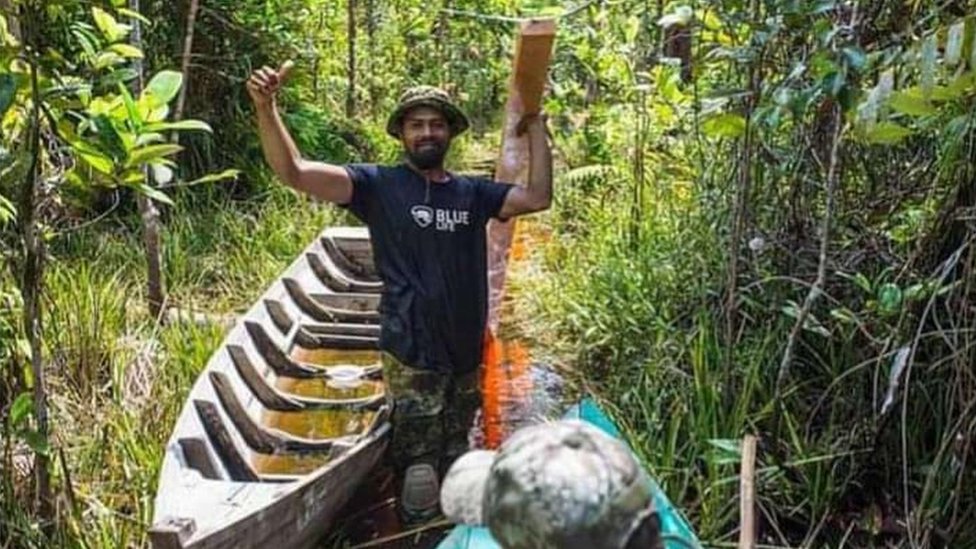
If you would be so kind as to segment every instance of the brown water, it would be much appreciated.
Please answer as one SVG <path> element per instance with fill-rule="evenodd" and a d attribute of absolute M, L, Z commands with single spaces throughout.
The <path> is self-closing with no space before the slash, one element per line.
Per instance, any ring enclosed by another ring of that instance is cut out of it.
<path fill-rule="evenodd" d="M 328 463 L 330 458 L 327 452 L 301 455 L 292 454 L 286 455 L 273 455 L 257 454 L 251 463 L 258 474 L 267 475 L 297 475 L 306 474 Z"/>
<path fill-rule="evenodd" d="M 335 438 L 362 432 L 373 420 L 375 412 L 369 411 L 335 410 L 316 410 L 314 411 L 288 412 L 265 411 L 262 415 L 261 422 L 263 426 L 279 430 L 298 437 L 316 440 Z M 383 387 L 380 381 L 365 380 L 354 386 L 339 385 L 324 379 L 307 379 L 279 378 L 275 386 L 284 392 L 306 397 L 334 400 L 356 399 L 382 394 Z M 327 453 L 308 454 L 256 455 L 252 462 L 258 474 L 286 474 L 295 475 L 306 474 L 327 463 L 329 458 Z M 293 359 L 313 365 L 324 367 L 344 365 L 369 366 L 379 363 L 379 354 L 375 351 L 349 351 L 330 349 L 310 349 L 296 348 L 291 354 Z"/>

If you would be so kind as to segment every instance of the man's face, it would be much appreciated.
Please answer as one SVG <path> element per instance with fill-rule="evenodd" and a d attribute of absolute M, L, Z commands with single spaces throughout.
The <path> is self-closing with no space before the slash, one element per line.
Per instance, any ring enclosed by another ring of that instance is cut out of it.
<path fill-rule="evenodd" d="M 401 139 L 406 155 L 413 165 L 420 169 L 424 170 L 442 167 L 451 140 L 449 124 L 445 117 L 437 110 L 429 107 L 418 107 L 407 112 L 403 119 L 401 129 Z"/>

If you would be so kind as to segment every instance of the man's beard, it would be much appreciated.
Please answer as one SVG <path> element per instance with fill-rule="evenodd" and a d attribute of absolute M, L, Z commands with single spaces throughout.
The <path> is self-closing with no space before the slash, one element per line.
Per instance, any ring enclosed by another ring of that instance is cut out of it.
<path fill-rule="evenodd" d="M 441 167 L 447 152 L 447 147 L 446 143 L 438 142 L 427 142 L 413 150 L 405 148 L 405 154 L 408 160 L 417 168 L 421 170 L 427 170 Z"/>

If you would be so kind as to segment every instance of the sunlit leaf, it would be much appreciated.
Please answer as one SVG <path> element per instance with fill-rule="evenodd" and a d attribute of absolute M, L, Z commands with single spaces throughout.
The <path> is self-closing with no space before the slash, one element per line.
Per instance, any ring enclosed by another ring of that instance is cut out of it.
<path fill-rule="evenodd" d="M 741 136 L 746 131 L 746 120 L 743 116 L 732 113 L 725 113 L 720 115 L 710 118 L 702 124 L 702 131 L 707 135 L 711 137 L 724 137 L 733 138 Z"/>
<path fill-rule="evenodd" d="M 888 104 L 891 108 L 898 112 L 912 116 L 928 116 L 936 114 L 938 111 L 930 102 L 917 95 L 903 92 L 894 92 L 890 98 Z"/>
<path fill-rule="evenodd" d="M 134 145 L 136 147 L 140 147 L 154 143 L 160 143 L 165 141 L 164 135 L 159 133 L 153 132 L 146 133 L 141 133 L 136 139 Z"/>
<path fill-rule="evenodd" d="M 0 226 L 13 220 L 16 216 L 16 209 L 12 203 L 4 197 L 0 195 Z"/>
<path fill-rule="evenodd" d="M 10 424 L 15 428 L 17 428 L 31 415 L 32 407 L 31 408 L 32 401 L 30 392 L 22 392 L 15 400 L 9 411 Z"/>
<path fill-rule="evenodd" d="M 241 171 L 236 169 L 229 169 L 218 173 L 207 175 L 186 183 L 185 185 L 195 185 L 220 181 L 230 179 L 235 179 L 240 175 Z"/>
<path fill-rule="evenodd" d="M 183 81 L 183 75 L 179 72 L 166 70 L 158 73 L 152 78 L 146 87 L 144 94 L 150 97 L 155 107 L 168 104 L 178 93 Z"/>
<path fill-rule="evenodd" d="M 135 130 L 139 129 L 143 123 L 142 118 L 131 94 L 127 88 L 120 83 L 118 86 L 123 100 L 130 123 Z"/>
<path fill-rule="evenodd" d="M 118 22 L 113 16 L 97 7 L 93 7 L 92 12 L 96 25 L 106 39 L 110 42 L 117 42 L 125 38 L 131 30 L 131 26 L 124 24 Z"/>
<path fill-rule="evenodd" d="M 125 63 L 125 58 L 113 51 L 104 51 L 97 55 L 94 61 L 94 67 L 97 69 L 102 69 Z"/>
<path fill-rule="evenodd" d="M 109 47 L 109 49 L 124 58 L 141 59 L 145 56 L 140 49 L 128 44 L 122 43 L 118 43 Z"/>
<path fill-rule="evenodd" d="M 160 190 L 143 183 L 135 185 L 135 188 L 141 193 L 147 197 L 159 202 L 172 206 L 174 203 L 170 197 Z"/>
<path fill-rule="evenodd" d="M 150 163 L 156 160 L 176 153 L 182 150 L 181 146 L 174 144 L 158 144 L 156 145 L 150 145 L 138 148 L 130 152 L 129 157 L 126 163 L 126 167 L 131 167 L 146 163 Z"/>
<path fill-rule="evenodd" d="M 154 131 L 158 132 L 169 131 L 204 131 L 212 134 L 212 128 L 205 122 L 197 120 L 182 120 L 175 122 L 165 122 L 149 124 L 145 128 L 146 131 Z"/>
<path fill-rule="evenodd" d="M 880 122 L 865 133 L 865 140 L 870 143 L 879 144 L 895 144 L 900 142 L 913 133 L 912 130 L 892 122 Z"/>
<path fill-rule="evenodd" d="M 116 10 L 120 15 L 124 15 L 138 20 L 147 25 L 151 25 L 151 21 L 143 15 L 138 12 L 123 7 Z"/>

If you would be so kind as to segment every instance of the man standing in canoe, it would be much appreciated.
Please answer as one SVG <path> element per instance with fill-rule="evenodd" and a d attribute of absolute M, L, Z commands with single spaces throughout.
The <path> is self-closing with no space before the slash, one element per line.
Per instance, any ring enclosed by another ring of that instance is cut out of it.
<path fill-rule="evenodd" d="M 387 391 L 394 408 L 390 455 L 398 479 L 400 515 L 409 525 L 432 518 L 438 514 L 439 481 L 451 463 L 468 449 L 467 434 L 482 400 L 478 384 L 487 311 L 486 225 L 490 218 L 505 219 L 547 209 L 551 205 L 552 187 L 551 153 L 543 117 L 531 115 L 519 122 L 519 133 L 527 132 L 530 151 L 528 185 L 520 186 L 447 172 L 443 164 L 452 140 L 469 128 L 468 119 L 443 90 L 425 86 L 408 89 L 389 118 L 386 130 L 403 145 L 403 162 L 392 166 L 369 164 L 335 165 L 303 158 L 280 118 L 275 99 L 291 65 L 287 63 L 277 71 L 266 66 L 254 72 L 246 85 L 255 106 L 264 155 L 278 177 L 291 187 L 349 210 L 369 227 L 375 263 L 384 286 L 380 307 L 381 331 L 379 342 Z"/>

